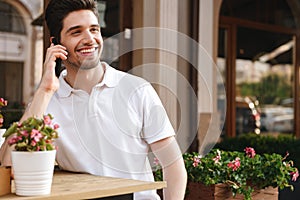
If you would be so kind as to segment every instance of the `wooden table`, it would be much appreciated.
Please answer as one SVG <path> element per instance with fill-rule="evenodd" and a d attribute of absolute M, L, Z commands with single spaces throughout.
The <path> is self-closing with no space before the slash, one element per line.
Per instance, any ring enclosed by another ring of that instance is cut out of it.
<path fill-rule="evenodd" d="M 14 191 L 14 184 L 12 184 L 12 189 L 13 193 L 0 197 L 0 200 L 33 200 L 37 199 L 50 200 L 63 200 L 86 199 L 100 198 L 107 199 L 120 199 L 124 200 L 133 198 L 133 193 L 140 191 L 160 189 L 166 187 L 166 182 L 149 182 L 127 179 L 116 178 L 97 176 L 86 174 L 79 173 L 75 173 L 63 172 L 59 171 L 54 173 L 54 176 L 52 186 L 52 190 L 50 195 L 27 197 L 23 197 L 15 195 Z"/>

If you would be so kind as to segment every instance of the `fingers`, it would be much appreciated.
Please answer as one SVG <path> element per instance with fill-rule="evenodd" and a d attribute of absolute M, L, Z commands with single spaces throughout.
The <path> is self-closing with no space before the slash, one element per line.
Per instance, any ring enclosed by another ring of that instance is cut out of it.
<path fill-rule="evenodd" d="M 61 60 L 66 60 L 67 58 L 68 52 L 66 51 L 66 47 L 65 47 L 61 45 L 54 45 L 53 42 L 47 50 L 46 56 L 46 60 L 47 58 L 52 61 L 54 61 L 58 58 L 63 59 Z"/>
<path fill-rule="evenodd" d="M 65 47 L 61 45 L 54 45 L 53 42 L 47 50 L 45 59 L 44 64 L 44 68 L 45 70 L 49 70 L 53 71 L 55 67 L 56 63 L 55 61 L 58 59 L 65 60 L 67 59 L 68 53 L 66 50 L 66 47 Z"/>

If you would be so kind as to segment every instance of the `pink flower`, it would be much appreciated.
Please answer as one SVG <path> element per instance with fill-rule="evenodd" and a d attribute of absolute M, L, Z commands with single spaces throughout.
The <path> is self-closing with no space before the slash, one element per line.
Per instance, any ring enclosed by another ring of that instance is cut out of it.
<path fill-rule="evenodd" d="M 27 131 L 23 130 L 19 132 L 21 133 L 20 134 L 25 137 L 28 137 L 29 135 Z"/>
<path fill-rule="evenodd" d="M 14 136 L 8 140 L 8 144 L 11 145 L 16 144 L 19 140 L 23 140 L 22 139 L 21 137 L 14 135 L 16 136 Z"/>
<path fill-rule="evenodd" d="M 292 181 L 296 181 L 299 176 L 299 173 L 297 169 L 296 172 L 291 172 L 290 174 L 292 178 Z"/>
<path fill-rule="evenodd" d="M 7 100 L 4 100 L 4 98 L 0 98 L 0 106 L 7 106 Z"/>
<path fill-rule="evenodd" d="M 31 143 L 32 146 L 36 146 L 37 142 L 34 140 L 32 140 Z"/>
<path fill-rule="evenodd" d="M 54 127 L 53 127 L 55 130 L 59 128 L 59 125 L 58 124 L 54 124 Z"/>
<path fill-rule="evenodd" d="M 248 147 L 247 146 L 244 150 L 246 154 L 249 158 L 253 158 L 256 154 L 254 148 Z"/>
<path fill-rule="evenodd" d="M 33 129 L 31 133 L 31 137 L 35 142 L 39 142 L 40 140 L 43 136 L 38 130 L 34 129 Z"/>
<path fill-rule="evenodd" d="M 198 166 L 201 161 L 200 159 L 202 158 L 199 156 L 194 156 L 193 161 L 193 166 L 196 167 Z"/>
<path fill-rule="evenodd" d="M 44 118 L 44 123 L 47 125 L 51 125 L 52 121 L 49 115 L 45 115 Z"/>
<path fill-rule="evenodd" d="M 219 162 L 221 159 L 221 153 L 218 149 L 217 151 L 217 155 L 214 159 L 213 157 L 213 162 L 214 160 L 215 164 L 219 163 Z"/>
<path fill-rule="evenodd" d="M 241 164 L 240 163 L 240 159 L 238 156 L 235 160 L 227 164 L 227 166 L 233 170 L 234 171 L 235 171 L 239 168 Z"/>
<path fill-rule="evenodd" d="M 285 156 L 284 156 L 283 160 L 287 160 L 285 159 L 289 156 L 289 152 L 287 151 Z"/>
<path fill-rule="evenodd" d="M 18 122 L 17 125 L 19 129 L 22 125 L 22 123 Z"/>
<path fill-rule="evenodd" d="M 222 156 L 218 155 L 214 158 L 213 157 L 213 161 L 216 163 L 219 163 L 220 159 L 221 161 L 221 157 Z"/>

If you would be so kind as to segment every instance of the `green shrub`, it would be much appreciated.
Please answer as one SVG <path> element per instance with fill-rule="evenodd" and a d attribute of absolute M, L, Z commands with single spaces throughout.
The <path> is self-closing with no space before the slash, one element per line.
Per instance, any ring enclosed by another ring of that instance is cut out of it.
<path fill-rule="evenodd" d="M 276 153 L 281 155 L 284 157 L 288 152 L 289 156 L 289 159 L 294 161 L 294 166 L 299 167 L 300 165 L 300 139 L 296 139 L 293 135 L 280 135 L 276 137 L 272 136 L 261 135 L 251 134 L 244 134 L 240 136 L 233 138 L 225 138 L 220 142 L 216 144 L 214 148 L 233 151 L 233 150 L 238 151 L 243 151 L 244 147 L 250 146 L 254 148 L 258 154 L 269 153 L 267 154 Z"/>

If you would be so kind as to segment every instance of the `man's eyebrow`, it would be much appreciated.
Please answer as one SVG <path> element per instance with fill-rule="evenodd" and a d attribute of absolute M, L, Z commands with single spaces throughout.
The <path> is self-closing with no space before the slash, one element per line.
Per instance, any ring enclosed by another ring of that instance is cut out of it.
<path fill-rule="evenodd" d="M 90 26 L 93 27 L 100 28 L 100 25 L 98 24 L 94 24 Z"/>
<path fill-rule="evenodd" d="M 70 31 L 75 30 L 80 28 L 83 26 L 78 25 L 76 26 L 71 27 L 65 32 L 67 33 L 72 32 Z M 100 25 L 98 24 L 93 24 L 89 27 L 95 27 L 100 28 Z"/>
<path fill-rule="evenodd" d="M 74 26 L 69 28 L 66 32 L 67 33 L 71 32 L 72 30 L 79 29 L 81 27 L 83 26 L 81 26 L 77 25 L 79 26 Z"/>

